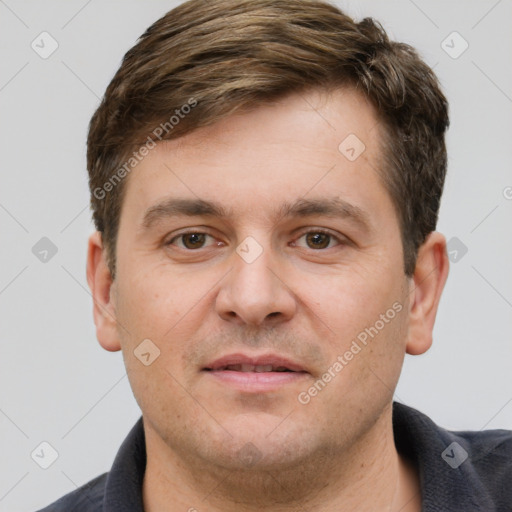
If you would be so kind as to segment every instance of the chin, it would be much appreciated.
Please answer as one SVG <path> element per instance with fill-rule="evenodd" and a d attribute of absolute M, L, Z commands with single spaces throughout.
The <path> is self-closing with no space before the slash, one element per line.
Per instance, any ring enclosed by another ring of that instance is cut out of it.
<path fill-rule="evenodd" d="M 269 415 L 253 414 L 233 422 L 225 422 L 224 426 L 233 436 L 228 443 L 219 443 L 216 447 L 216 454 L 211 454 L 216 461 L 222 460 L 226 468 L 239 470 L 248 469 L 282 469 L 296 465 L 299 460 L 308 458 L 315 449 L 314 435 L 312 431 L 299 427 L 291 420 Z"/>

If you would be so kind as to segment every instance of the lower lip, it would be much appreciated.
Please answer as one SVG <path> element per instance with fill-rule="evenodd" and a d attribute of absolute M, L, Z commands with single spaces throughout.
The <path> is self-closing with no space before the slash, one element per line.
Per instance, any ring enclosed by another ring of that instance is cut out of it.
<path fill-rule="evenodd" d="M 214 378 L 221 382 L 237 388 L 244 391 L 258 392 L 275 390 L 287 384 L 296 383 L 301 381 L 309 374 L 305 372 L 245 372 L 237 371 L 221 370 L 219 371 L 204 371 L 204 373 L 209 374 Z"/>

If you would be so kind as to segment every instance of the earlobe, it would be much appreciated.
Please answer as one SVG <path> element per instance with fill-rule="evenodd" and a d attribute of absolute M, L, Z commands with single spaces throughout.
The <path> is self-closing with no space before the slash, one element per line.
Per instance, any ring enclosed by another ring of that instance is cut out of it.
<path fill-rule="evenodd" d="M 93 299 L 93 314 L 96 327 L 97 338 L 100 344 L 105 350 L 112 351 L 117 351 L 121 349 L 120 343 L 117 330 L 117 323 L 115 305 L 113 297 L 113 291 L 114 283 L 110 271 L 106 262 L 106 256 L 100 232 L 97 231 L 90 235 L 88 243 L 87 268 L 87 279 Z"/>
<path fill-rule="evenodd" d="M 406 349 L 407 353 L 413 355 L 423 354 L 429 349 L 432 343 L 432 333 L 441 295 L 448 276 L 449 266 L 449 261 L 446 249 L 446 239 L 441 233 L 433 232 L 427 236 L 425 241 L 419 249 L 415 271 L 412 279 L 410 295 L 409 328 Z"/>

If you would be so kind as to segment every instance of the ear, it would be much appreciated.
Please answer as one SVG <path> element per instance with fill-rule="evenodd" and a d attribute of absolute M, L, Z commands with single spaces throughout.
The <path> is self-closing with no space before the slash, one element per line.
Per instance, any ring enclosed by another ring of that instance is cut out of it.
<path fill-rule="evenodd" d="M 103 246 L 101 233 L 96 230 L 89 238 L 88 244 L 87 267 L 87 279 L 93 298 L 93 314 L 96 327 L 97 338 L 101 346 L 108 351 L 117 351 L 121 349 L 120 343 L 117 331 L 117 324 L 114 298 L 114 284 L 106 262 L 106 254 Z"/>
<path fill-rule="evenodd" d="M 446 248 L 446 239 L 440 232 L 431 232 L 419 249 L 415 270 L 411 280 L 409 316 L 409 328 L 406 349 L 407 353 L 413 355 L 423 354 L 429 349 L 432 343 L 432 333 L 439 303 L 442 292 L 447 279 L 449 268 L 449 261 Z"/>

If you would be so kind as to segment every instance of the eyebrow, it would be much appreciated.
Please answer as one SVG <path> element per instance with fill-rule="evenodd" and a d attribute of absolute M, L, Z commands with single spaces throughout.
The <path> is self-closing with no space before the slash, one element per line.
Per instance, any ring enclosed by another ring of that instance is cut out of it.
<path fill-rule="evenodd" d="M 340 198 L 318 199 L 305 199 L 301 198 L 292 203 L 284 203 L 274 212 L 274 220 L 281 218 L 306 217 L 316 215 L 347 219 L 352 221 L 365 231 L 371 232 L 372 225 L 366 212 L 359 207 Z M 200 217 L 213 217 L 224 219 L 234 216 L 233 212 L 214 202 L 200 199 L 168 198 L 150 207 L 145 211 L 141 225 L 141 229 L 148 230 L 160 221 L 177 216 Z"/>

